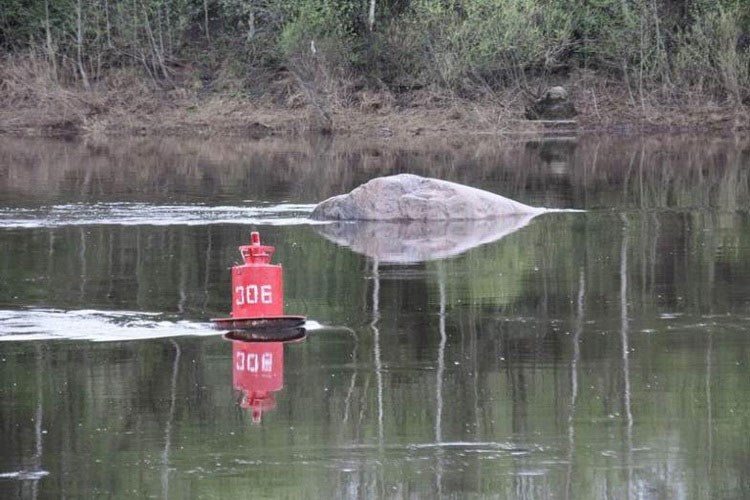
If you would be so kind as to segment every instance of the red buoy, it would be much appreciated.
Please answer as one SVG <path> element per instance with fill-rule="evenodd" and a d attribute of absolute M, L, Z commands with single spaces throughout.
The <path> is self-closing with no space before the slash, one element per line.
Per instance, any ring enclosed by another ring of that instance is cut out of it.
<path fill-rule="evenodd" d="M 240 251 L 244 260 L 244 264 L 233 267 L 232 272 L 232 317 L 237 319 L 279 316 L 283 316 L 283 273 L 282 266 L 277 264 L 271 264 L 271 259 L 275 250 L 273 246 L 261 245 L 259 232 L 251 232 L 251 244 L 240 246 Z"/>
<path fill-rule="evenodd" d="M 250 244 L 238 247 L 243 258 L 243 263 L 232 268 L 232 310 L 230 318 L 212 319 L 216 327 L 224 329 L 236 329 L 291 328 L 303 325 L 305 318 L 301 316 L 292 316 L 284 315 L 284 303 L 283 270 L 281 265 L 270 263 L 276 247 L 261 244 L 260 234 L 252 231 Z"/>

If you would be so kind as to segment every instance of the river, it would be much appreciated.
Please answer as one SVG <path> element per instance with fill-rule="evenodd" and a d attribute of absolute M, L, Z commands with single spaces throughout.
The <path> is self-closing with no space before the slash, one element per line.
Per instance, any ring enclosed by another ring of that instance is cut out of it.
<path fill-rule="evenodd" d="M 661 136 L 643 137 L 584 136 L 437 141 L 430 148 L 404 143 L 385 148 L 328 139 L 266 140 L 91 139 L 80 142 L 0 138 L 0 468 L 0 498 L 516 498 L 520 499 L 741 498 L 750 490 L 750 142 L 732 137 Z M 377 176 L 404 171 L 478 186 L 531 205 L 568 210 L 520 220 L 416 226 L 320 225 L 306 219 L 317 202 Z M 285 312 L 308 316 L 306 336 L 289 343 L 234 343 L 210 327 L 209 318 L 226 316 L 231 306 L 230 268 L 241 259 L 237 246 L 248 243 L 250 230 L 258 230 L 284 268 Z"/>

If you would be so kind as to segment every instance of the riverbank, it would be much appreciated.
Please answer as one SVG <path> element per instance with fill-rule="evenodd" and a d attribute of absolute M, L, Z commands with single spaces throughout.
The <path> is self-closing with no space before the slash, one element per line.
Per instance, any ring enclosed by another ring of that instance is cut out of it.
<path fill-rule="evenodd" d="M 595 81 L 570 79 L 564 83 L 578 112 L 575 122 L 559 124 L 531 121 L 523 116 L 531 98 L 516 89 L 472 100 L 428 91 L 408 92 L 397 96 L 384 92 L 360 91 L 338 100 L 329 99 L 323 111 L 308 104 L 302 95 L 287 88 L 283 94 L 271 94 L 258 98 L 218 93 L 200 94 L 183 89 L 160 91 L 136 84 L 105 90 L 76 90 L 29 85 L 18 88 L 0 98 L 0 135 L 54 137 L 105 136 L 238 137 L 260 139 L 271 136 L 284 137 L 321 133 L 379 141 L 389 141 L 395 138 L 444 138 L 489 135 L 532 135 L 551 132 L 563 134 L 577 132 L 631 134 L 662 132 L 695 132 L 728 133 L 740 132 L 750 128 L 750 108 L 745 105 L 719 104 L 697 98 L 695 104 L 670 105 L 654 104 L 652 99 L 637 100 L 623 88 Z M 320 112 L 325 114 L 326 125 L 320 126 Z"/>
<path fill-rule="evenodd" d="M 525 109 L 549 87 L 563 86 L 579 111 L 574 129 L 593 132 L 642 133 L 682 131 L 730 133 L 748 128 L 750 99 L 750 3 L 731 0 L 626 2 L 605 0 L 589 3 L 533 0 L 486 0 L 456 3 L 439 0 L 384 2 L 270 0 L 257 5 L 251 2 L 191 0 L 127 5 L 89 0 L 75 2 L 13 0 L 0 18 L 0 134 L 47 136 L 126 135 L 268 137 L 318 133 L 388 139 L 394 137 L 452 137 L 456 135 L 534 134 L 547 131 L 549 125 L 528 122 Z"/>

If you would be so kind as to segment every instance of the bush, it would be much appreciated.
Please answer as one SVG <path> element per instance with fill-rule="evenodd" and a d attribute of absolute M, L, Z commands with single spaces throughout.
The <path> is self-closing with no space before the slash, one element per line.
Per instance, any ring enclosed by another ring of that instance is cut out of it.
<path fill-rule="evenodd" d="M 728 11 L 718 8 L 697 19 L 694 25 L 680 34 L 674 59 L 674 73 L 677 86 L 701 94 L 709 93 L 727 98 L 736 103 L 750 99 L 750 48 L 737 46 L 741 34 L 738 11 Z"/>
<path fill-rule="evenodd" d="M 338 81 L 383 88 L 383 83 L 394 91 L 427 86 L 458 93 L 476 88 L 495 90 L 527 86 L 527 79 L 536 78 L 543 82 L 553 73 L 563 74 L 569 69 L 583 66 L 628 88 L 633 100 L 667 102 L 694 95 L 741 102 L 750 98 L 749 54 L 750 38 L 750 3 L 745 0 L 460 0 L 376 0 L 374 31 L 369 27 L 369 0 L 139 0 L 134 2 L 115 0 L 6 0 L 0 12 L 0 46 L 10 54 L 31 53 L 48 62 L 55 83 L 96 87 L 108 71 L 137 68 L 153 84 L 168 88 L 187 85 L 202 91 L 232 91 L 268 84 L 271 76 L 290 70 L 304 82 L 330 88 Z"/>
<path fill-rule="evenodd" d="M 416 0 L 403 21 L 405 35 L 404 40 L 414 47 L 421 56 L 421 63 L 418 67 L 423 73 L 437 75 L 440 83 L 453 87 L 466 78 L 478 78 L 493 85 L 513 83 L 517 85 L 528 71 L 548 70 L 564 64 L 562 57 L 569 47 L 571 18 L 565 11 L 546 6 L 535 0 L 477 0 L 461 3 L 448 3 L 437 0 Z"/>

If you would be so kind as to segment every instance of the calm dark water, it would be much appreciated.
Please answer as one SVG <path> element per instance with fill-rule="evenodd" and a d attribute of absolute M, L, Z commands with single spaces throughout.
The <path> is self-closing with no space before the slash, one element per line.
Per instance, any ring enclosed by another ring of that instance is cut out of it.
<path fill-rule="evenodd" d="M 617 139 L 590 137 L 575 141 L 487 142 L 379 150 L 357 144 L 128 141 L 73 143 L 1 139 L 0 153 L 0 498 L 726 498 L 747 498 L 750 488 L 750 144 L 734 139 L 663 137 Z M 316 202 L 375 176 L 410 171 L 479 186 L 533 205 L 587 210 L 487 225 L 340 228 L 311 225 L 304 220 Z M 229 311 L 230 267 L 240 259 L 236 246 L 247 242 L 250 229 L 258 229 L 285 268 L 286 312 L 308 315 L 311 327 L 305 340 L 287 344 L 236 345 L 211 330 L 206 320 Z M 267 360 L 268 378 L 232 374 L 248 360 Z"/>

